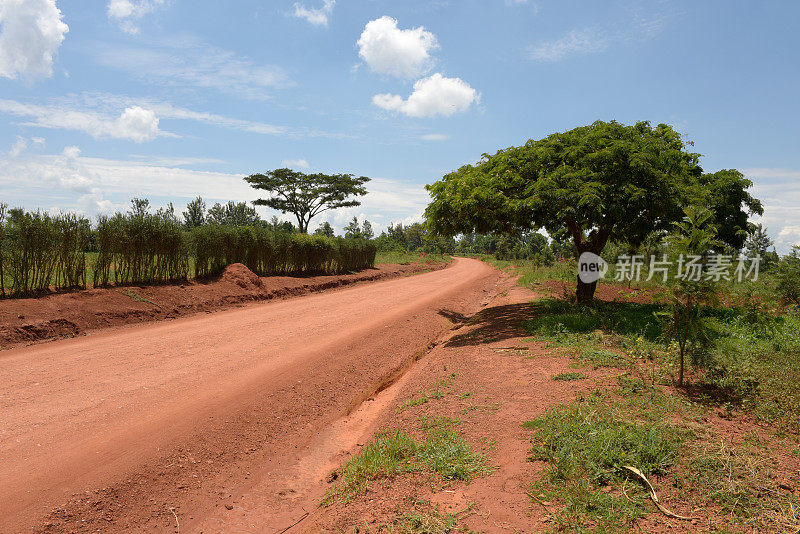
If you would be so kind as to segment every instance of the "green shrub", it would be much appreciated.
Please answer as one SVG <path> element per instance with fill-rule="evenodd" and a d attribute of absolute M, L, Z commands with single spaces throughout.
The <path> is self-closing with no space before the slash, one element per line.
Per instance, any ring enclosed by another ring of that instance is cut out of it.
<path fill-rule="evenodd" d="M 279 274 L 337 274 L 365 269 L 374 266 L 376 249 L 372 242 L 360 239 L 331 238 L 319 235 L 293 234 L 278 232 L 256 227 L 235 227 L 220 225 L 208 225 L 191 230 L 191 247 L 195 256 L 197 278 L 219 274 L 228 264 L 241 263 L 257 274 L 263 276 Z"/>
<path fill-rule="evenodd" d="M 94 270 L 93 281 L 95 286 L 107 285 L 112 282 L 112 272 L 114 284 L 141 284 L 185 280 L 189 276 L 188 245 L 187 236 L 178 220 L 168 214 L 131 213 L 127 214 L 118 213 L 112 217 L 101 216 L 97 224 L 99 252 Z"/>
<path fill-rule="evenodd" d="M 800 246 L 794 246 L 791 254 L 784 257 L 779 264 L 776 275 L 778 292 L 785 301 L 792 304 L 800 306 Z"/>
<path fill-rule="evenodd" d="M 90 229 L 88 220 L 71 214 L 52 216 L 43 212 L 25 212 L 19 209 L 10 210 L 2 232 L 0 246 L 4 275 L 10 279 L 9 291 L 11 295 L 25 295 L 48 290 L 52 287 L 59 289 L 86 287 L 86 269 L 84 252 L 88 239 Z"/>

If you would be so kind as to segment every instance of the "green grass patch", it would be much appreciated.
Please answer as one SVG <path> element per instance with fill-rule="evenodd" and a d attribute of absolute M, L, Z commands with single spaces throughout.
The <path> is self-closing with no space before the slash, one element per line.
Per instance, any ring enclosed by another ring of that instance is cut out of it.
<path fill-rule="evenodd" d="M 575 372 L 567 372 L 561 373 L 556 375 L 552 377 L 552 380 L 557 381 L 570 381 L 581 380 L 587 377 L 581 373 Z"/>
<path fill-rule="evenodd" d="M 482 260 L 492 265 L 501 270 L 520 276 L 517 283 L 522 286 L 526 286 L 537 285 L 543 281 L 556 280 L 574 281 L 577 270 L 577 266 L 575 260 L 569 260 L 557 261 L 551 265 L 541 265 L 533 260 L 497 260 L 494 255 L 485 254 L 477 256 Z"/>
<path fill-rule="evenodd" d="M 417 468 L 415 460 L 419 446 L 411 435 L 399 429 L 392 433 L 388 432 L 380 433 L 346 464 L 340 474 L 341 482 L 328 492 L 322 504 L 327 505 L 338 499 L 346 503 L 365 490 L 371 481 L 378 479 L 390 478 Z"/>
<path fill-rule="evenodd" d="M 425 437 L 420 443 L 410 434 L 399 429 L 393 432 L 381 432 L 345 465 L 341 472 L 341 482 L 328 492 L 323 500 L 321 505 L 328 505 L 336 501 L 346 503 L 362 493 L 372 481 L 390 478 L 409 472 L 427 472 L 441 482 L 462 481 L 468 482 L 475 477 L 490 470 L 481 454 L 474 452 L 463 440 L 460 434 L 453 428 L 457 422 L 448 418 L 431 418 L 423 421 Z"/>
<path fill-rule="evenodd" d="M 630 366 L 630 362 L 626 356 L 620 352 L 592 346 L 586 346 L 580 348 L 577 353 L 576 359 L 595 368 L 605 367 L 614 368 L 626 368 Z"/>
<path fill-rule="evenodd" d="M 533 304 L 536 317 L 526 323 L 526 327 L 531 334 L 557 341 L 568 341 L 577 335 L 594 333 L 598 331 L 625 336 L 638 336 L 650 341 L 659 341 L 662 331 L 662 320 L 655 314 L 663 309 L 662 305 L 612 302 L 596 302 L 592 307 L 573 304 L 559 299 L 544 299 Z"/>
<path fill-rule="evenodd" d="M 610 532 L 625 528 L 646 513 L 648 502 L 646 492 L 636 484 L 628 480 L 622 466 L 631 464 L 649 476 L 663 474 L 678 461 L 681 447 L 688 435 L 686 431 L 671 426 L 657 413 L 639 413 L 640 417 L 632 416 L 631 412 L 602 397 L 593 396 L 568 406 L 554 408 L 538 419 L 522 425 L 535 431 L 531 459 L 546 462 L 545 476 L 534 484 L 531 494 L 562 503 L 564 508 L 553 516 L 560 528 L 578 532 Z M 619 489 L 624 482 L 628 486 L 626 497 Z M 639 411 L 646 412 L 648 407 L 638 406 Z"/>

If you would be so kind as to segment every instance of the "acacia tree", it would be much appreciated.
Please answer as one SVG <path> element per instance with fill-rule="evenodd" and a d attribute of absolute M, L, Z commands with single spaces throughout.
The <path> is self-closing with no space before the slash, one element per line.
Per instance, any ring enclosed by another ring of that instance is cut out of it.
<path fill-rule="evenodd" d="M 433 198 L 426 210 L 426 219 L 434 231 L 448 235 L 474 231 L 516 234 L 526 230 L 544 228 L 552 235 L 568 231 L 577 253 L 591 252 L 599 255 L 610 240 L 636 247 L 653 231 L 668 231 L 672 223 L 682 219 L 682 208 L 707 195 L 701 188 L 699 155 L 688 151 L 679 134 L 667 125 L 651 126 L 648 121 L 629 126 L 614 122 L 597 121 L 593 124 L 558 133 L 489 155 L 485 154 L 477 164 L 465 166 L 426 187 Z M 584 283 L 578 277 L 576 294 L 579 302 L 591 303 L 597 283 Z"/>
<path fill-rule="evenodd" d="M 307 233 L 310 220 L 315 216 L 327 210 L 361 205 L 359 201 L 349 198 L 364 195 L 368 192 L 364 186 L 370 179 L 366 177 L 356 177 L 351 174 L 335 174 L 329 175 L 320 173 L 308 174 L 286 168 L 281 168 L 261 174 L 250 175 L 244 178 L 252 187 L 272 193 L 272 198 L 254 200 L 254 205 L 263 205 L 282 212 L 293 214 L 297 220 L 300 233 Z"/>

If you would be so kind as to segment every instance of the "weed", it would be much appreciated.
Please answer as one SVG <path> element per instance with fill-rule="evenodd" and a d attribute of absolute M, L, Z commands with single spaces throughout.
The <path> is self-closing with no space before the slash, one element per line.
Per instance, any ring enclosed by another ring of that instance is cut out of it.
<path fill-rule="evenodd" d="M 626 368 L 630 367 L 630 363 L 624 354 L 610 350 L 592 347 L 582 347 L 578 352 L 577 359 L 596 368 L 604 367 L 619 368 Z"/>
<path fill-rule="evenodd" d="M 609 484 L 619 487 L 627 480 L 622 465 L 633 465 L 648 475 L 665 473 L 678 459 L 680 447 L 687 433 L 653 417 L 633 418 L 614 404 L 596 395 L 583 402 L 553 409 L 537 420 L 526 422 L 522 426 L 535 430 L 531 459 L 545 461 L 547 465 L 544 478 L 534 483 L 533 491 L 563 503 L 564 507 L 554 518 L 563 527 L 582 532 L 593 526 L 598 533 L 628 526 L 632 520 L 644 515 L 646 501 L 643 490 L 634 485 L 627 492 L 628 498 L 610 489 Z M 629 501 L 631 495 L 639 497 Z"/>
<path fill-rule="evenodd" d="M 448 418 L 432 418 L 422 421 L 426 439 L 420 444 L 409 434 L 399 429 L 392 433 L 381 432 L 346 464 L 341 475 L 341 482 L 327 493 L 321 504 L 328 505 L 338 500 L 347 503 L 366 489 L 371 481 L 393 477 L 403 473 L 425 471 L 435 475 L 443 482 L 458 480 L 468 482 L 480 474 L 488 472 L 489 468 L 485 464 L 485 458 L 471 449 L 453 428 L 456 422 Z"/>
<path fill-rule="evenodd" d="M 565 373 L 561 373 L 552 377 L 552 380 L 557 381 L 568 381 L 581 380 L 586 378 L 586 376 L 580 373 L 576 372 L 567 372 Z"/>
<path fill-rule="evenodd" d="M 412 510 L 403 512 L 394 520 L 395 528 L 390 528 L 389 531 L 401 534 L 447 534 L 454 532 L 469 533 L 473 531 L 464 528 L 457 528 L 458 521 L 471 512 L 472 504 L 462 510 L 454 513 L 442 513 L 439 508 L 426 501 L 419 500 L 414 497 L 408 497 L 405 503 Z"/>
<path fill-rule="evenodd" d="M 142 302 L 150 304 L 159 307 L 156 303 L 146 298 L 141 296 L 136 292 L 132 290 L 127 290 L 125 291 L 121 291 L 121 293 L 129 297 L 138 302 Z"/>

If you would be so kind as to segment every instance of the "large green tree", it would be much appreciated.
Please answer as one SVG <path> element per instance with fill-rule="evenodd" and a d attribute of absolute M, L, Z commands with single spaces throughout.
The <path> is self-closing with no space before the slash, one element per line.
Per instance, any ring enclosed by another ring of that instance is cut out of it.
<path fill-rule="evenodd" d="M 741 250 L 744 246 L 749 232 L 752 228 L 752 223 L 748 223 L 749 215 L 763 215 L 763 206 L 759 200 L 751 196 L 747 190 L 754 184 L 736 169 L 726 169 L 714 173 L 704 174 L 700 177 L 701 193 L 704 198 L 700 204 L 709 208 L 713 214 L 713 221 L 718 230 L 718 240 L 736 250 Z"/>
<path fill-rule="evenodd" d="M 428 186 L 432 201 L 426 210 L 427 223 L 437 232 L 450 235 L 471 231 L 517 233 L 525 230 L 544 228 L 552 235 L 567 230 L 579 255 L 586 251 L 599 254 L 610 240 L 637 247 L 652 231 L 668 231 L 673 223 L 683 218 L 683 207 L 707 197 L 700 181 L 702 173 L 698 154 L 689 151 L 680 135 L 667 125 L 653 126 L 646 121 L 630 126 L 614 122 L 597 121 L 593 124 L 550 135 L 540 140 L 530 140 L 525 145 L 502 150 L 493 155 L 485 154 L 477 164 L 465 166 Z M 591 302 L 597 283 L 588 284 L 578 280 L 577 297 L 580 302 Z"/>
<path fill-rule="evenodd" d="M 365 185 L 370 179 L 366 177 L 356 177 L 351 174 L 324 174 L 320 173 L 308 174 L 286 168 L 281 168 L 261 174 L 250 175 L 244 178 L 252 187 L 272 193 L 271 198 L 255 200 L 254 205 L 263 205 L 282 212 L 293 214 L 297 220 L 300 233 L 307 233 L 310 220 L 315 216 L 327 210 L 360 205 L 360 202 L 350 197 L 364 196 L 367 192 Z"/>

